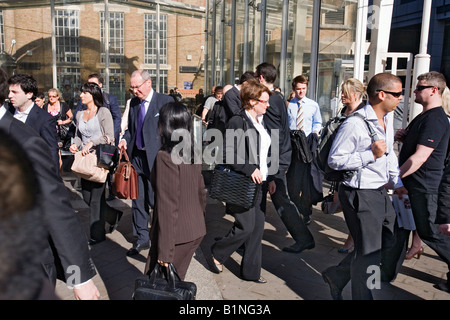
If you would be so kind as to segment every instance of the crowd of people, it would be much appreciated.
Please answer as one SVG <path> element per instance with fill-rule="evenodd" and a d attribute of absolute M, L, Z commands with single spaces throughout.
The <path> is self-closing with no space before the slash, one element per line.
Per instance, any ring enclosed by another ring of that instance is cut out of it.
<path fill-rule="evenodd" d="M 24 195 L 20 201 L 12 188 L 4 185 L 0 189 L 0 219 L 9 225 L 20 223 L 29 226 L 32 215 L 43 214 L 42 227 L 31 232 L 35 238 L 28 251 L 36 256 L 28 261 L 36 272 L 28 275 L 32 284 L 27 292 L 17 292 L 9 286 L 0 286 L 0 297 L 16 299 L 56 299 L 52 287 L 59 278 L 73 288 L 76 299 L 98 299 L 100 293 L 91 279 L 96 273 L 88 248 L 106 240 L 105 217 L 110 210 L 120 219 L 122 213 L 107 204 L 113 198 L 110 174 L 104 184 L 81 178 L 81 193 L 90 210 L 89 233 L 84 232 L 72 207 L 61 177 L 61 151 L 68 144 L 61 135 L 65 128 L 70 139 L 69 151 L 86 155 L 102 143 L 112 143 L 128 155 L 138 175 L 139 198 L 132 200 L 132 228 L 135 241 L 126 254 L 132 257 L 149 248 L 144 274 L 150 274 L 155 266 L 173 264 L 182 280 L 186 276 L 192 257 L 206 235 L 206 192 L 201 164 L 195 162 L 195 148 L 175 148 L 181 142 L 172 138 L 181 129 L 193 140 L 193 114 L 175 94 L 165 94 L 153 91 L 150 72 L 136 69 L 130 76 L 130 90 L 133 96 L 127 103 L 126 120 L 121 114 L 116 97 L 103 91 L 103 79 L 100 74 L 91 74 L 80 90 L 80 99 L 73 112 L 57 88 L 48 89 L 49 102 L 45 104 L 45 95 L 38 92 L 38 84 L 31 75 L 21 74 L 9 77 L 0 69 L 0 128 L 1 132 L 0 147 L 0 178 Z M 406 127 L 394 133 L 393 112 L 403 97 L 401 79 L 387 72 L 374 75 L 365 87 L 358 79 L 348 79 L 341 84 L 341 100 L 343 108 L 336 113 L 345 118 L 334 139 L 328 160 L 331 169 L 347 173 L 334 187 L 349 231 L 344 247 L 339 250 L 346 255 L 338 265 L 329 267 L 321 273 L 334 300 L 342 299 L 342 289 L 351 280 L 352 299 L 373 300 L 372 289 L 367 285 L 370 266 L 380 266 L 383 281 L 393 281 L 404 258 L 421 257 L 423 240 L 449 267 L 446 282 L 435 286 L 450 293 L 450 226 L 447 157 L 450 135 L 450 124 L 444 91 L 447 87 L 444 76 L 436 71 L 419 75 L 414 100 L 423 106 L 423 111 Z M 224 140 L 223 162 L 233 170 L 250 178 L 259 188 L 254 205 L 248 208 L 226 202 L 226 213 L 233 216 L 235 222 L 226 234 L 216 235 L 210 252 L 211 272 L 222 273 L 226 261 L 236 251 L 241 250 L 240 278 L 264 285 L 268 281 L 262 277 L 262 243 L 268 195 L 294 243 L 282 251 L 296 253 L 314 249 L 315 239 L 309 228 L 314 205 L 322 201 L 323 176 L 313 159 L 305 160 L 305 150 L 313 154 L 318 145 L 323 127 L 321 111 L 318 103 L 307 97 L 308 79 L 303 74 L 293 78 L 291 96 L 287 100 L 275 86 L 278 71 L 274 65 L 264 62 L 251 71 L 243 72 L 238 84 L 214 86 L 211 96 L 195 98 L 201 106 L 196 112 L 206 127 L 244 132 L 244 137 L 231 144 Z M 416 227 L 411 248 L 407 250 L 411 231 L 398 226 L 397 216 L 387 190 L 392 190 L 400 199 L 408 194 Z M 25 275 L 14 273 L 26 261 L 14 258 L 1 270 L 0 284 L 19 279 Z M 2 179 L 13 163 L 17 179 Z M 79 277 L 73 283 L 69 266 L 80 267 Z M 10 243 L 2 242 L 0 252 L 15 250 Z M 394 146 L 397 141 L 402 143 L 398 156 Z M 304 143 L 299 151 L 298 139 Z M 11 212 L 17 213 L 17 222 Z"/>

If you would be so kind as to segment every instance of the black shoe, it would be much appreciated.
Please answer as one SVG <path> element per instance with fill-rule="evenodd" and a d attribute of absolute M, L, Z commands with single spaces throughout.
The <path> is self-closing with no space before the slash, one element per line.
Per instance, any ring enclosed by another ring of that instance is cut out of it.
<path fill-rule="evenodd" d="M 333 300 L 343 300 L 342 293 L 342 289 L 339 288 L 333 281 L 331 277 L 330 273 L 328 270 L 328 269 L 323 272 L 322 273 L 322 277 L 326 284 L 327 283 L 328 284 L 330 288 L 330 292 Z"/>
<path fill-rule="evenodd" d="M 120 220 L 123 214 L 123 212 L 119 211 L 118 210 L 117 215 L 116 221 L 114 225 L 110 225 L 109 229 L 109 233 L 111 233 L 116 230 L 116 229 L 118 226 Z"/>
<path fill-rule="evenodd" d="M 450 293 L 450 287 L 448 283 L 446 282 L 440 282 L 442 283 L 438 283 L 434 285 L 435 288 L 445 292 Z"/>
<path fill-rule="evenodd" d="M 214 262 L 214 257 L 211 257 L 212 261 L 211 267 L 212 271 L 213 272 L 217 274 L 221 273 L 223 270 L 223 264 L 218 264 Z"/>
<path fill-rule="evenodd" d="M 303 220 L 305 225 L 309 225 L 311 223 L 311 219 L 310 216 L 304 216 Z"/>
<path fill-rule="evenodd" d="M 149 244 L 137 244 L 127 251 L 127 256 L 131 256 L 139 254 L 140 251 L 146 250 L 150 248 Z"/>
<path fill-rule="evenodd" d="M 286 247 L 282 249 L 283 251 L 293 253 L 299 253 L 305 250 L 313 249 L 315 247 L 315 243 L 314 241 L 307 244 L 301 245 L 300 245 L 297 243 L 289 247 Z"/>

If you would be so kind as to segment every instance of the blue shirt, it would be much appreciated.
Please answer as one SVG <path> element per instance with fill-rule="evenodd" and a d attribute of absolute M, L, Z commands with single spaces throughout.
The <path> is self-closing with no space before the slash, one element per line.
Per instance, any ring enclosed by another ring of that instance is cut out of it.
<path fill-rule="evenodd" d="M 371 105 L 367 104 L 364 108 L 355 111 L 365 116 L 370 123 L 380 139 L 385 140 L 387 147 L 386 154 L 375 160 L 371 148 L 372 140 L 369 134 L 366 123 L 360 118 L 355 116 L 347 119 L 340 126 L 332 145 L 328 160 L 329 167 L 335 170 L 357 170 L 361 168 L 361 179 L 359 184 L 358 174 L 341 182 L 348 187 L 364 189 L 377 189 L 385 185 L 390 182 L 397 188 L 403 186 L 402 182 L 399 176 L 400 171 L 398 164 L 398 160 L 393 147 L 394 141 L 393 112 L 388 113 L 384 117 L 386 132 L 379 123 L 376 115 Z"/>
<path fill-rule="evenodd" d="M 320 132 L 322 125 L 322 119 L 319 105 L 314 100 L 304 97 L 300 102 L 302 104 L 303 112 L 303 130 L 307 136 L 312 132 Z M 288 107 L 288 114 L 289 126 L 291 130 L 297 130 L 296 124 L 297 114 L 299 108 L 299 99 L 295 97 L 290 100 Z"/>

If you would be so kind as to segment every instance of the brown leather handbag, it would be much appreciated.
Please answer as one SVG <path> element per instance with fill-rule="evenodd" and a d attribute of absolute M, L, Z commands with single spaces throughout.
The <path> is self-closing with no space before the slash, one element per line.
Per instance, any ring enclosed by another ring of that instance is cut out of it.
<path fill-rule="evenodd" d="M 119 156 L 119 163 L 113 177 L 113 192 L 117 198 L 122 199 L 138 199 L 138 176 L 136 171 L 130 161 L 126 151 L 121 149 Z M 126 161 L 122 161 L 123 156 Z"/>

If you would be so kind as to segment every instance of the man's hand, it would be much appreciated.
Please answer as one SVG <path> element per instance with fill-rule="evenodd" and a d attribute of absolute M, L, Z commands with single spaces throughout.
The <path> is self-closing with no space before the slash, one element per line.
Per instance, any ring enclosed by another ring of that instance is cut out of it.
<path fill-rule="evenodd" d="M 273 180 L 268 183 L 268 189 L 270 195 L 271 193 L 271 195 L 275 193 L 276 189 L 276 185 L 275 180 L 274 182 Z"/>
<path fill-rule="evenodd" d="M 407 130 L 403 129 L 398 129 L 396 133 L 395 132 L 394 140 L 396 141 L 403 142 L 405 137 L 406 137 L 407 133 Z"/>
<path fill-rule="evenodd" d="M 121 150 L 123 149 L 124 150 L 128 149 L 127 148 L 127 144 L 125 140 L 120 140 L 119 144 L 118 145 L 118 149 Z"/>
<path fill-rule="evenodd" d="M 397 194 L 399 199 L 402 199 L 403 195 L 407 195 L 408 193 L 408 192 L 406 188 L 402 186 L 403 187 L 396 188 L 394 191 L 395 194 Z"/>
<path fill-rule="evenodd" d="M 100 294 L 97 288 L 92 280 L 90 280 L 85 283 L 81 285 L 77 286 L 73 289 L 76 300 L 98 300 L 100 296 Z"/>
<path fill-rule="evenodd" d="M 377 140 L 371 144 L 371 149 L 375 159 L 382 157 L 386 152 L 387 148 L 386 142 L 383 140 Z"/>
<path fill-rule="evenodd" d="M 450 236 L 450 224 L 440 224 L 439 227 L 439 231 L 443 234 L 447 236 Z"/>

